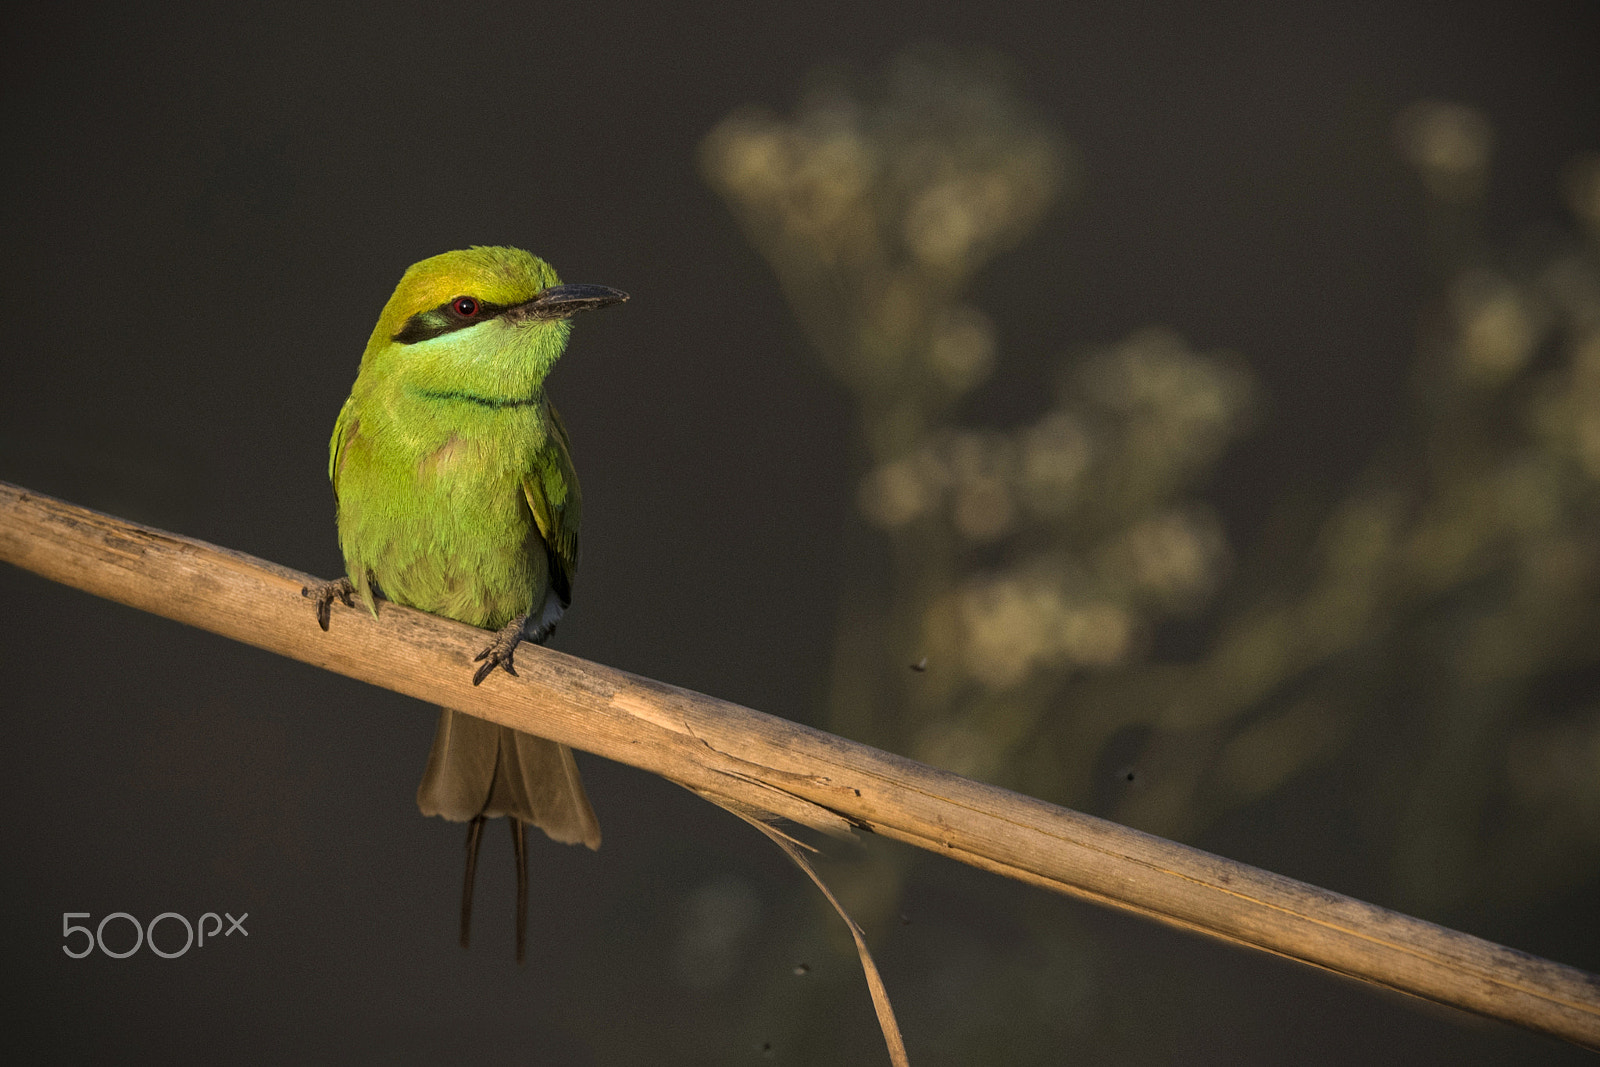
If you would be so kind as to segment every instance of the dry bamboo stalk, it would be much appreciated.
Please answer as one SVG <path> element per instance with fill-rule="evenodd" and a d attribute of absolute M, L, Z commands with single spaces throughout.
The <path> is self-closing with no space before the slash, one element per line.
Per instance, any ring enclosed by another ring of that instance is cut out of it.
<path fill-rule="evenodd" d="M 477 689 L 470 684 L 472 658 L 484 643 L 482 631 L 386 603 L 377 619 L 335 603 L 330 631 L 322 633 L 301 590 L 312 577 L 240 553 L 127 522 L 0 482 L 0 558 L 58 582 L 369 682 L 645 769 L 734 806 L 768 811 L 835 834 L 853 826 L 911 843 L 984 869 L 1453 1006 L 1600 1048 L 1600 977 L 1118 825 L 955 775 L 730 703 L 545 649 L 519 649 L 517 679 L 498 672 Z"/>

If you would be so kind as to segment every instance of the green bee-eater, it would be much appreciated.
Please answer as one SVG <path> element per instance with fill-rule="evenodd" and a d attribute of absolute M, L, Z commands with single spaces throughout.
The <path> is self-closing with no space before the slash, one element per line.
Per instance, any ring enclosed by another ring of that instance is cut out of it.
<path fill-rule="evenodd" d="M 545 379 L 566 346 L 573 314 L 628 299 L 621 291 L 594 285 L 562 285 L 550 265 L 522 249 L 476 246 L 424 260 L 407 269 L 368 340 L 350 397 L 341 409 L 330 443 L 329 472 L 337 503 L 338 532 L 348 577 L 309 590 L 325 630 L 332 598 L 358 599 L 376 616 L 381 598 L 499 632 L 482 654 L 473 682 L 478 685 L 498 664 L 514 675 L 513 652 L 521 640 L 543 643 L 570 602 L 577 558 L 581 498 L 565 428 L 545 392 Z M 422 813 L 469 823 L 460 938 L 468 943 L 474 867 L 484 820 L 506 815 L 513 832 L 518 868 L 517 959 L 524 958 L 526 890 L 525 824 L 537 825 L 556 841 L 598 847 L 601 833 L 570 750 L 562 745 L 443 708 L 417 798 Z"/>

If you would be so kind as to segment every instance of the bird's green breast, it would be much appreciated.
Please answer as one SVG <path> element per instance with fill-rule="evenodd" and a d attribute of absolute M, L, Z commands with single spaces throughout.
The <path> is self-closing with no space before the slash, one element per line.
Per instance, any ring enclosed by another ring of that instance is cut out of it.
<path fill-rule="evenodd" d="M 540 403 L 489 406 L 469 398 L 389 394 L 355 398 L 341 419 L 333 458 L 341 545 L 352 580 L 362 588 L 364 574 L 374 578 L 386 599 L 481 627 L 498 629 L 517 616 L 539 608 L 548 592 L 548 562 L 521 485 L 524 473 L 537 467 L 539 454 L 549 443 Z"/>

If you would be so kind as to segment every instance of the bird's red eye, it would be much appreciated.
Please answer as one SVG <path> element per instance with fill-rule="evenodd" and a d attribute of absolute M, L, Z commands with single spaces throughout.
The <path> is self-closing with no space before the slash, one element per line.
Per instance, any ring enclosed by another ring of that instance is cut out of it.
<path fill-rule="evenodd" d="M 455 299 L 452 303 L 453 310 L 462 317 L 473 317 L 479 312 L 479 304 L 473 297 L 463 296 Z"/>

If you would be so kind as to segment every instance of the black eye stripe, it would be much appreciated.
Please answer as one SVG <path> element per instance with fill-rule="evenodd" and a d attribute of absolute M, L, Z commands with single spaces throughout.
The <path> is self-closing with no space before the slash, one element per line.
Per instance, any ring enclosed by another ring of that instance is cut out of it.
<path fill-rule="evenodd" d="M 410 317 L 400 331 L 391 338 L 401 344 L 412 344 L 472 326 L 495 317 L 507 310 L 510 305 L 500 305 L 466 296 L 456 296 L 435 308 L 419 312 Z M 463 316 L 455 306 L 465 300 L 471 300 L 476 306 L 476 313 Z"/>

